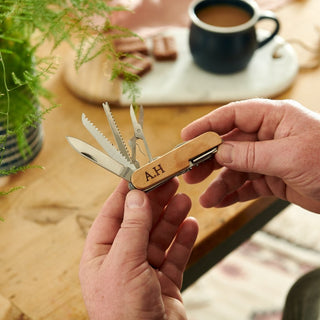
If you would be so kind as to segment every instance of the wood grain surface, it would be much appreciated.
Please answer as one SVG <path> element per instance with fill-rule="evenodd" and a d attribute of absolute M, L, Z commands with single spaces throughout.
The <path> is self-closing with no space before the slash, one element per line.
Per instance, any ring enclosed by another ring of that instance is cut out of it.
<path fill-rule="evenodd" d="M 88 319 L 83 302 L 78 277 L 78 266 L 87 232 L 105 200 L 119 182 L 119 178 L 79 156 L 66 141 L 66 136 L 74 136 L 96 145 L 94 140 L 81 124 L 81 116 L 83 112 L 110 138 L 111 134 L 102 107 L 79 100 L 67 89 L 60 72 L 46 84 L 55 94 L 60 107 L 52 111 L 43 122 L 45 134 L 43 148 L 33 164 L 42 166 L 44 169 L 31 169 L 12 177 L 7 182 L 3 177 L 1 191 L 16 186 L 26 187 L 0 199 L 0 216 L 6 220 L 0 223 L 0 294 L 33 320 L 81 320 Z M 234 205 L 224 209 L 203 209 L 198 202 L 198 198 L 215 174 L 202 183 L 195 185 L 187 185 L 181 180 L 179 191 L 187 194 L 192 198 L 193 206 L 190 214 L 198 219 L 200 226 L 200 233 L 189 264 L 191 264 L 224 240 L 271 203 L 274 199 L 263 199 Z M 205 106 L 161 106 L 145 109 L 144 131 L 153 156 L 161 156 L 181 142 L 180 131 L 187 124 L 219 106 Z M 286 39 L 296 37 L 312 44 L 317 42 L 317 35 L 313 28 L 318 22 L 320 4 L 318 0 L 294 1 L 289 5 L 280 9 L 277 13 L 282 21 L 281 35 Z M 319 69 L 308 72 L 301 72 L 292 87 L 279 98 L 294 98 L 314 111 L 320 111 L 318 86 L 320 79 Z M 128 108 L 120 108 L 112 107 L 112 111 L 125 140 L 130 139 L 133 133 Z"/>

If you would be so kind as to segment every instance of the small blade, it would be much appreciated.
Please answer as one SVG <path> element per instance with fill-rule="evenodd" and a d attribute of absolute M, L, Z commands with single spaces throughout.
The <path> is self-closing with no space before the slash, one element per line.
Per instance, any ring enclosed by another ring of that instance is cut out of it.
<path fill-rule="evenodd" d="M 131 149 L 131 161 L 135 166 L 136 169 L 140 168 L 140 165 L 136 158 L 136 138 L 134 135 L 129 141 L 129 146 Z"/>
<path fill-rule="evenodd" d="M 136 158 L 136 154 L 137 140 L 135 133 L 135 131 L 133 136 L 129 141 L 129 145 L 131 149 L 131 162 L 135 164 L 136 169 L 140 168 L 140 165 Z M 138 122 L 141 126 L 141 128 L 143 128 L 143 124 L 144 114 L 143 109 L 141 106 L 139 109 L 139 118 Z"/>
<path fill-rule="evenodd" d="M 99 130 L 85 115 L 83 112 L 82 117 L 82 122 L 85 127 L 96 140 L 109 156 L 126 167 L 128 167 L 134 170 L 136 169 L 134 165 L 125 158 L 112 144 Z"/>
<path fill-rule="evenodd" d="M 120 177 L 124 178 L 125 180 L 130 181 L 133 173 L 133 170 L 129 168 L 124 166 L 116 161 L 110 157 L 106 155 L 99 150 L 95 148 L 83 141 L 76 138 L 71 137 L 67 137 L 68 142 L 70 143 L 72 147 L 84 157 L 104 168 Z"/>
<path fill-rule="evenodd" d="M 140 106 L 139 111 L 139 118 L 138 122 L 141 126 L 141 128 L 143 128 L 144 112 L 144 110 L 142 106 Z"/>
<path fill-rule="evenodd" d="M 131 162 L 130 156 L 127 148 L 125 143 L 123 139 L 116 123 L 114 119 L 109 106 L 108 103 L 103 103 L 103 107 L 105 112 L 111 129 L 114 137 L 118 146 L 119 150 L 126 159 L 130 162 Z"/>

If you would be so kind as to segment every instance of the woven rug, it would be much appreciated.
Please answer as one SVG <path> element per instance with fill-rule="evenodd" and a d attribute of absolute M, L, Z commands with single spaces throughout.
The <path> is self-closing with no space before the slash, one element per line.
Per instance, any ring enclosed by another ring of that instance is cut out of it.
<path fill-rule="evenodd" d="M 306 211 L 298 207 L 291 205 L 274 219 L 262 230 L 258 232 L 249 240 L 229 255 L 184 292 L 183 296 L 189 320 L 207 319 L 222 320 L 281 320 L 282 311 L 287 293 L 294 282 L 303 274 L 320 266 L 320 243 L 319 238 L 320 216 Z"/>

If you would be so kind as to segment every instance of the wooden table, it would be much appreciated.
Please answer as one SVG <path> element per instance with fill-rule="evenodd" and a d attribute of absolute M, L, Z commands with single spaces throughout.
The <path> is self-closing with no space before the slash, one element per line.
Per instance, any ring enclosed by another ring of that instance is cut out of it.
<path fill-rule="evenodd" d="M 47 85 L 55 93 L 61 106 L 49 114 L 44 122 L 45 137 L 42 151 L 33 163 L 44 167 L 44 169 L 32 169 L 10 178 L 5 188 L 22 185 L 27 187 L 0 199 L 0 216 L 4 217 L 6 222 L 0 224 L 0 294 L 11 301 L 24 313 L 32 319 L 60 320 L 87 319 L 78 279 L 78 265 L 87 231 L 105 200 L 119 182 L 118 178 L 80 157 L 66 142 L 66 135 L 76 136 L 94 144 L 93 139 L 81 125 L 81 113 L 85 112 L 90 119 L 100 128 L 106 128 L 105 135 L 111 135 L 101 108 L 79 100 L 69 92 L 62 80 L 61 74 L 57 74 Z M 197 218 L 200 224 L 200 233 L 186 273 L 186 286 L 259 228 L 287 204 L 271 198 L 263 199 L 234 205 L 224 209 L 202 209 L 197 199 L 211 179 L 198 185 L 190 186 L 181 181 L 180 192 L 184 192 L 191 196 L 193 203 L 191 214 Z M 211 111 L 214 106 L 182 106 L 162 107 L 145 108 L 145 133 L 154 156 L 163 154 L 180 142 L 180 129 L 193 120 Z M 318 41 L 314 26 L 318 21 L 320 6 L 319 0 L 295 1 L 277 12 L 282 22 L 281 35 L 286 39 L 296 37 L 311 43 Z M 300 73 L 292 88 L 278 98 L 295 98 L 311 109 L 320 111 L 318 86 L 320 79 L 320 70 Z M 126 140 L 132 135 L 128 108 L 116 108 L 112 111 Z"/>

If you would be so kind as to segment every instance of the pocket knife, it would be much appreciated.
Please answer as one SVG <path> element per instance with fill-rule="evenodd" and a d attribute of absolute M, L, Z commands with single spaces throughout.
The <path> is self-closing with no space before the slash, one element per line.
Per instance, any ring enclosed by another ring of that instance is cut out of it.
<path fill-rule="evenodd" d="M 167 153 L 157 158 L 153 158 L 143 132 L 143 106 L 139 107 L 139 120 L 137 120 L 133 106 L 130 106 L 130 115 L 133 127 L 134 133 L 133 137 L 129 140 L 129 146 L 132 152 L 129 152 L 111 112 L 108 103 L 104 103 L 103 107 L 116 143 L 118 148 L 115 147 L 83 113 L 82 116 L 82 122 L 84 126 L 96 140 L 106 153 L 99 150 L 87 143 L 79 139 L 72 137 L 67 138 L 72 147 L 84 157 L 106 169 L 116 175 L 128 181 L 130 189 L 138 189 L 147 192 L 163 184 L 174 177 L 184 173 L 203 162 L 212 158 L 217 151 L 219 146 L 222 142 L 221 136 L 214 132 L 207 132 L 193 139 L 183 143 Z M 141 167 L 136 158 L 136 154 L 137 140 L 142 140 L 148 157 L 149 162 Z"/>

